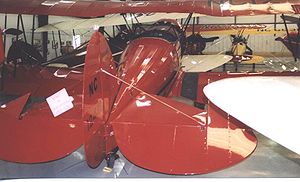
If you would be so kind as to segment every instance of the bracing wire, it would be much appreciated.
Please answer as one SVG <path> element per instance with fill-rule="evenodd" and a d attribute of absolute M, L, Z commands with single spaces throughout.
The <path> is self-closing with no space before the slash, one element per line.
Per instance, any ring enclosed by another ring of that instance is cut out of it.
<path fill-rule="evenodd" d="M 201 121 L 199 121 L 191 116 L 176 108 L 168 104 L 148 93 L 134 86 L 133 86 L 132 82 L 131 84 L 120 78 L 116 76 L 101 68 L 100 70 L 107 75 L 125 84 L 131 88 L 133 88 L 143 94 L 158 102 L 167 107 L 173 110 L 177 113 L 181 114 L 186 117 L 199 124 L 203 126 L 206 126 L 206 122 L 199 120 Z"/>

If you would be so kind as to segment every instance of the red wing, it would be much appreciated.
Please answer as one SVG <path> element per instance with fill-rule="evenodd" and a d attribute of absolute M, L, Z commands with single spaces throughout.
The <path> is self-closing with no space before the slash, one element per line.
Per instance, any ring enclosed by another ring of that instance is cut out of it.
<path fill-rule="evenodd" d="M 161 12 L 167 13 L 172 12 L 191 13 L 193 12 L 216 16 L 224 16 L 247 15 L 281 13 L 299 13 L 299 1 L 274 1 L 274 3 L 262 4 L 250 4 L 254 1 L 247 0 L 243 1 L 243 6 L 240 2 L 235 5 L 227 6 L 229 5 L 222 6 L 222 10 L 219 2 L 212 2 L 205 0 L 170 1 L 157 1 L 119 2 L 97 1 L 85 1 L 81 0 L 77 1 L 65 1 L 25 0 L 0 0 L 0 13 L 25 14 L 52 15 L 83 17 L 96 17 L 116 13 L 138 13 Z"/>
<path fill-rule="evenodd" d="M 75 107 L 70 111 L 58 117 L 54 118 L 46 102 L 33 107 L 39 107 L 28 111 L 20 119 L 20 114 L 24 108 L 30 94 L 26 94 L 6 104 L 1 106 L 0 111 L 0 131 L 1 135 L 0 140 L 0 159 L 14 162 L 27 163 L 37 163 L 55 160 L 66 156 L 78 148 L 82 143 L 83 133 L 82 122 L 78 119 L 69 119 L 73 117 L 76 118 L 76 113 L 81 113 L 81 107 Z M 75 99 L 77 103 L 81 99 L 77 97 Z"/>
<path fill-rule="evenodd" d="M 163 173 L 172 174 L 196 174 L 207 173 L 226 168 L 239 162 L 252 153 L 256 146 L 256 140 L 253 134 L 244 130 L 243 127 L 236 122 L 229 120 L 225 113 L 221 114 L 214 109 L 209 109 L 212 115 L 210 119 L 206 119 L 206 111 L 201 110 L 167 98 L 158 96 L 140 95 L 130 103 L 116 119 L 112 123 L 116 140 L 121 152 L 133 163 L 144 168 Z"/>

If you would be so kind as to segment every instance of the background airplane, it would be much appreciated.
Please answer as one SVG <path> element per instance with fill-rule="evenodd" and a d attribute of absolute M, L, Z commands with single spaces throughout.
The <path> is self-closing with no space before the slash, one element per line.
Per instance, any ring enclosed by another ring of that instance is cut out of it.
<path fill-rule="evenodd" d="M 281 17 L 284 21 L 286 29 L 286 35 L 282 37 L 279 37 L 274 40 L 279 41 L 281 41 L 288 49 L 293 55 L 295 59 L 300 58 L 299 42 L 300 40 L 299 32 L 300 22 L 298 17 L 288 16 L 286 16 L 282 15 Z M 290 32 L 288 29 L 287 24 L 285 23 L 290 22 L 296 24 L 298 28 L 298 30 Z"/>

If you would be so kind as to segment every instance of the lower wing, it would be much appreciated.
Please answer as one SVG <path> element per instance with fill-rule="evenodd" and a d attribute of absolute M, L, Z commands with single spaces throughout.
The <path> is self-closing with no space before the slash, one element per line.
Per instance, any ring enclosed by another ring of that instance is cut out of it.
<path fill-rule="evenodd" d="M 122 154 L 133 163 L 144 168 L 162 173 L 173 174 L 201 174 L 223 169 L 233 165 L 241 161 L 253 152 L 256 146 L 256 139 L 252 132 L 246 130 L 237 122 L 229 122 L 226 115 L 220 115 L 212 109 L 209 109 L 213 116 L 207 115 L 206 111 L 178 102 L 168 98 L 158 96 L 141 94 L 132 101 L 112 123 L 116 141 Z"/>
<path fill-rule="evenodd" d="M 259 76 L 253 77 L 230 78 L 217 81 L 210 84 L 205 87 L 204 92 L 208 99 L 220 108 L 240 121 L 280 144 L 293 151 L 300 154 L 300 146 L 298 140 L 300 136 L 299 130 L 300 124 L 298 120 L 299 116 L 298 112 L 299 112 L 298 104 L 300 103 L 300 77 L 296 76 L 282 77 L 268 77 Z"/>
<path fill-rule="evenodd" d="M 220 66 L 228 62 L 232 59 L 232 56 L 219 54 L 221 55 L 191 55 L 183 56 L 182 60 L 181 58 L 181 63 L 183 67 L 183 71 L 188 72 L 205 72 L 211 70 Z"/>

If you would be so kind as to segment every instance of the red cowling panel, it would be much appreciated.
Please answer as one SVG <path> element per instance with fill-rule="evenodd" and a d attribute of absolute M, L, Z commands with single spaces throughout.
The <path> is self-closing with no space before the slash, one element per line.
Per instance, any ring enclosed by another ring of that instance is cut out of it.
<path fill-rule="evenodd" d="M 4 160 L 25 163 L 35 163 L 51 161 L 64 157 L 72 152 L 82 145 L 83 141 L 83 133 L 82 122 L 80 121 L 81 107 L 77 107 L 81 105 L 81 97 L 77 96 L 74 96 L 74 107 L 69 111 L 64 113 L 58 117 L 54 118 L 47 103 L 37 103 L 31 106 L 24 114 L 22 118 L 20 116 L 21 111 L 23 110 L 24 106 L 27 101 L 30 94 L 27 94 L 17 99 L 12 101 L 5 105 L 0 106 L 0 160 Z M 77 120 L 72 118 L 80 118 Z"/>
<path fill-rule="evenodd" d="M 292 5 L 293 8 L 296 14 L 299 14 L 300 12 L 300 4 L 298 5 Z"/>
<path fill-rule="evenodd" d="M 4 49 L 4 45 L 2 35 L 2 31 L 0 28 L 0 64 L 2 64 L 4 60 L 5 56 Z"/>
<path fill-rule="evenodd" d="M 116 13 L 138 13 L 161 12 L 167 12 L 165 13 L 173 12 L 192 13 L 192 12 L 216 16 L 225 16 L 248 15 L 282 13 L 291 13 L 287 12 L 273 11 L 271 5 L 269 9 L 261 10 L 253 10 L 250 5 L 249 8 L 244 10 L 221 10 L 220 5 L 225 1 L 217 0 L 212 1 L 204 0 L 188 0 L 166 1 L 139 1 L 135 2 L 131 1 L 127 2 L 101 1 L 87 1 L 83 0 L 71 1 L 70 2 L 55 0 L 57 1 L 33 0 L 0 0 L 0 13 L 25 14 L 52 15 L 84 17 L 96 17 Z M 279 3 L 291 3 L 291 5 L 299 5 L 299 1 L 295 0 L 270 0 L 269 2 L 274 4 Z M 249 3 L 253 3 L 253 0 L 244 0 L 242 1 L 238 0 L 231 3 L 234 5 L 239 5 Z M 260 0 L 255 2 L 258 4 L 262 4 L 265 2 Z"/>
<path fill-rule="evenodd" d="M 256 146 L 256 140 L 255 136 L 236 123 L 231 123 L 223 112 L 223 115 L 218 112 L 213 112 L 213 109 L 209 109 L 214 116 L 207 120 L 205 111 L 159 96 L 140 95 L 134 99 L 112 123 L 117 143 L 122 153 L 132 162 L 137 165 L 147 169 L 163 173 L 172 174 L 197 174 L 206 173 L 226 168 L 239 162 L 252 153 Z"/>
<path fill-rule="evenodd" d="M 115 78 L 103 72 L 104 71 L 112 75 L 116 75 L 115 63 L 113 61 L 112 55 L 109 47 L 104 36 L 100 32 L 95 32 L 91 38 L 87 50 L 87 54 L 85 60 L 84 74 L 83 85 L 83 111 L 82 116 L 84 121 L 85 139 L 85 147 L 86 159 L 89 166 L 93 168 L 97 167 L 105 157 L 106 150 L 105 131 L 105 125 L 107 121 L 117 90 L 117 84 Z"/>
<path fill-rule="evenodd" d="M 143 38 L 136 39 L 130 43 L 123 53 L 121 58 L 120 65 L 118 69 L 118 73 L 119 77 L 122 81 L 115 102 L 110 118 L 112 120 L 119 115 L 128 104 L 131 100 L 133 96 L 134 97 L 139 93 L 136 88 L 146 91 L 147 93 L 156 94 L 160 92 L 162 88 L 164 88 L 166 84 L 172 81 L 174 75 L 179 67 L 179 59 L 176 48 L 173 44 L 165 40 L 160 38 L 145 37 Z"/>

